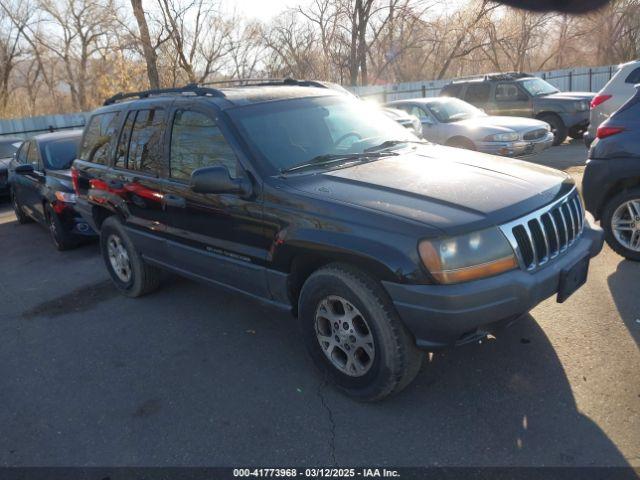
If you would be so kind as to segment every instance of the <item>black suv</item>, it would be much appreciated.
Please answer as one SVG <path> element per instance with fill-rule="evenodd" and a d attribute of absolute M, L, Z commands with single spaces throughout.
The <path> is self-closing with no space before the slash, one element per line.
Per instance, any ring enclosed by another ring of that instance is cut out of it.
<path fill-rule="evenodd" d="M 310 354 L 344 392 L 362 400 L 376 400 L 401 390 L 413 380 L 426 356 L 421 352 L 476 341 L 501 325 L 508 324 L 554 293 L 562 302 L 586 280 L 589 260 L 602 249 L 603 232 L 585 221 L 581 202 L 572 179 L 565 174 L 548 168 L 425 143 L 371 105 L 313 82 L 290 80 L 218 89 L 197 86 L 117 95 L 90 116 L 73 174 L 80 212 L 100 233 L 103 258 L 116 287 L 132 298 L 156 289 L 161 268 L 245 294 L 295 313 Z"/>
<path fill-rule="evenodd" d="M 514 72 L 510 73 L 488 74 L 482 76 L 456 79 L 441 90 L 441 95 L 457 97 L 485 110 L 488 114 L 537 118 L 548 123 L 554 135 L 554 145 L 559 145 L 569 136 L 575 139 L 582 138 L 588 127 L 590 102 L 596 94 L 587 92 L 561 92 L 546 81 L 530 74 Z"/>
<path fill-rule="evenodd" d="M 586 207 L 603 226 L 607 243 L 619 254 L 630 260 L 640 261 L 640 85 L 637 85 L 635 95 L 598 127 L 595 140 L 591 145 L 583 179 L 583 192 Z"/>

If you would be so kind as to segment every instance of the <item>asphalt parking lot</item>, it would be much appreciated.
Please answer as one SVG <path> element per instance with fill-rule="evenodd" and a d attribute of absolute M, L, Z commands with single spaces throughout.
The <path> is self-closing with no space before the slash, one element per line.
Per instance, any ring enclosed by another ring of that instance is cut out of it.
<path fill-rule="evenodd" d="M 494 340 L 435 355 L 413 385 L 397 396 L 379 404 L 360 404 L 343 397 L 324 382 L 304 352 L 292 317 L 234 295 L 171 276 L 157 293 L 135 300 L 120 297 L 110 285 L 95 243 L 63 254 L 54 250 L 44 229 L 33 224 L 19 226 L 7 202 L 0 204 L 0 379 L 0 464 L 15 466 L 53 465 L 64 466 L 150 466 L 309 465 L 416 466 L 420 465 L 555 466 L 640 466 L 640 265 L 623 260 L 607 248 L 592 263 L 588 284 L 561 306 L 551 298 Z M 531 160 L 566 170 L 579 179 L 586 152 L 579 142 L 558 146 Z"/>

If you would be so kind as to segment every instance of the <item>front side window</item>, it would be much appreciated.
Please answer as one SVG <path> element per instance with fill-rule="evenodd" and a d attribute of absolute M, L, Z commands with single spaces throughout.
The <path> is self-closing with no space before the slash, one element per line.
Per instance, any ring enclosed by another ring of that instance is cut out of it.
<path fill-rule="evenodd" d="M 79 138 L 70 138 L 72 139 L 57 140 L 46 143 L 44 147 L 44 158 L 45 168 L 53 170 L 64 170 L 69 168 L 76 157 L 78 148 Z"/>
<path fill-rule="evenodd" d="M 489 100 L 490 90 L 490 84 L 486 83 L 479 83 L 475 84 L 469 84 L 466 91 L 465 96 L 466 101 L 472 104 L 480 104 L 485 103 Z"/>
<path fill-rule="evenodd" d="M 127 169 L 156 175 L 162 170 L 162 139 L 164 131 L 165 119 L 165 110 L 157 109 L 151 110 L 139 110 L 136 115 L 131 132 L 128 151 Z"/>
<path fill-rule="evenodd" d="M 26 164 L 28 163 L 27 159 L 30 142 L 24 142 L 20 148 L 18 152 L 16 157 L 17 163 L 22 164 Z"/>
<path fill-rule="evenodd" d="M 109 112 L 95 115 L 91 118 L 85 132 L 80 152 L 79 158 L 83 160 L 104 165 L 108 165 L 113 150 L 114 140 L 118 126 L 119 112 Z"/>
<path fill-rule="evenodd" d="M 262 155 L 273 169 L 280 171 L 324 155 L 362 154 L 366 149 L 375 147 L 386 141 L 418 141 L 417 137 L 383 113 L 379 107 L 347 96 L 322 96 L 261 103 L 227 110 L 246 142 Z"/>
<path fill-rule="evenodd" d="M 233 151 L 224 138 L 221 131 L 212 118 L 200 112 L 182 110 L 175 113 L 171 136 L 170 174 L 173 179 L 188 180 L 195 169 L 212 166 L 223 166 L 227 168 L 232 176 L 237 176 L 237 161 Z"/>
<path fill-rule="evenodd" d="M 496 101 L 515 101 L 519 99 L 519 95 L 518 88 L 513 84 L 507 83 L 497 84 L 495 92 L 495 97 Z"/>

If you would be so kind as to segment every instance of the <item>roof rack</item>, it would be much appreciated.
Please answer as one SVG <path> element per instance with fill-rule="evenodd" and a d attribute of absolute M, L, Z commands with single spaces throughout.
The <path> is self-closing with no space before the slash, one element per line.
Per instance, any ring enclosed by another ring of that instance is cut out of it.
<path fill-rule="evenodd" d="M 453 80 L 452 83 L 471 81 L 501 80 L 510 80 L 529 77 L 531 77 L 534 75 L 528 73 L 522 72 L 499 72 L 495 73 L 491 73 L 461 77 L 459 77 Z"/>
<path fill-rule="evenodd" d="M 116 94 L 104 101 L 103 105 L 107 106 L 129 98 L 147 98 L 151 96 L 158 96 L 166 94 L 179 93 L 177 94 L 189 93 L 198 96 L 224 97 L 224 93 L 217 89 L 203 87 L 192 83 L 182 87 L 178 87 L 158 89 L 153 89 L 137 92 L 130 92 L 126 93 L 122 92 Z"/>
<path fill-rule="evenodd" d="M 284 78 L 255 78 L 233 79 L 213 81 L 200 84 L 204 86 L 211 85 L 230 85 L 242 87 L 257 86 L 307 86 L 323 88 L 328 88 L 325 84 L 319 81 L 307 80 L 300 80 L 288 77 Z"/>

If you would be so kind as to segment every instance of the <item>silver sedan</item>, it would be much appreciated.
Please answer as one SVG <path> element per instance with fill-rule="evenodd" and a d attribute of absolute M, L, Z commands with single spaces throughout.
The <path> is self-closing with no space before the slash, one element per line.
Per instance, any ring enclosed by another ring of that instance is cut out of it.
<path fill-rule="evenodd" d="M 435 143 L 469 149 L 504 156 L 519 156 L 535 154 L 553 145 L 553 134 L 550 130 L 550 126 L 545 122 L 531 118 L 504 116 L 490 116 L 481 110 L 459 99 L 450 97 L 433 97 L 394 101 L 385 105 L 389 107 L 401 109 L 419 118 L 422 125 L 422 133 L 424 138 Z"/>

